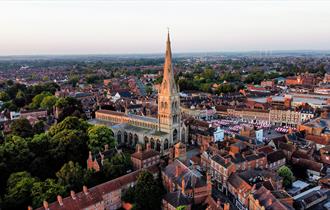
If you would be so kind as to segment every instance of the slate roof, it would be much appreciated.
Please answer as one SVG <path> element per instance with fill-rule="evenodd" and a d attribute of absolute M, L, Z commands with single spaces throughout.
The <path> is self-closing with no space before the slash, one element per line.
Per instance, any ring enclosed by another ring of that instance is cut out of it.
<path fill-rule="evenodd" d="M 281 150 L 279 150 L 268 154 L 267 156 L 267 160 L 269 164 L 272 163 L 276 162 L 280 160 L 285 159 L 285 156 L 283 151 Z"/>
<path fill-rule="evenodd" d="M 226 168 L 227 168 L 231 165 L 232 165 L 231 161 L 228 160 L 226 163 L 225 159 L 218 155 L 214 155 L 211 159 L 216 162 L 220 164 L 222 166 Z"/>
<path fill-rule="evenodd" d="M 192 204 L 193 200 L 193 199 L 185 195 L 180 191 L 176 191 L 174 192 L 170 192 L 165 195 L 163 199 L 176 208 L 177 207 L 183 205 L 187 205 Z"/>

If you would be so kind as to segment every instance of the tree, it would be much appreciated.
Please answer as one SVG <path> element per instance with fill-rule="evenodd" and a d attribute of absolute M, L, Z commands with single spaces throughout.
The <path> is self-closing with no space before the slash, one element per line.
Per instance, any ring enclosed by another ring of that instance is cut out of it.
<path fill-rule="evenodd" d="M 44 200 L 49 201 L 47 202 L 52 202 L 56 200 L 57 195 L 63 195 L 66 191 L 65 187 L 56 182 L 54 179 L 47 179 L 43 182 L 41 181 L 33 183 L 32 189 L 31 190 L 32 202 L 32 206 L 36 208 L 41 206 Z"/>
<path fill-rule="evenodd" d="M 52 161 L 54 165 L 54 168 L 60 167 L 66 162 L 71 161 L 80 163 L 84 165 L 87 158 L 88 152 L 86 143 L 88 138 L 84 131 L 78 130 L 71 130 L 65 129 L 53 136 L 50 141 L 51 147 L 49 151 L 52 156 Z"/>
<path fill-rule="evenodd" d="M 21 118 L 12 122 L 10 127 L 13 135 L 22 136 L 20 137 L 26 138 L 24 137 L 29 137 L 33 136 L 33 129 L 30 123 L 27 119 L 23 118 Z"/>
<path fill-rule="evenodd" d="M 187 208 L 187 206 L 183 205 L 181 205 L 177 207 L 176 210 L 186 210 Z"/>
<path fill-rule="evenodd" d="M 73 87 L 77 87 L 76 86 L 79 81 L 79 77 L 75 75 L 71 75 L 69 78 L 68 84 L 69 83 L 70 85 L 71 83 Z"/>
<path fill-rule="evenodd" d="M 52 94 L 48 92 L 43 92 L 39 94 L 34 96 L 32 100 L 32 101 L 29 106 L 31 109 L 35 109 L 39 108 L 41 103 L 45 97 L 50 96 L 52 96 Z"/>
<path fill-rule="evenodd" d="M 98 152 L 102 150 L 106 144 L 111 148 L 114 148 L 116 144 L 116 142 L 113 136 L 113 132 L 108 127 L 99 125 L 97 125 L 90 127 L 88 130 L 88 136 L 89 138 L 88 143 L 88 147 L 93 153 Z"/>
<path fill-rule="evenodd" d="M 4 101 L 3 102 L 10 100 L 10 98 L 8 94 L 4 91 L 0 91 L 0 101 Z"/>
<path fill-rule="evenodd" d="M 137 183 L 135 187 L 135 200 L 137 209 L 160 209 L 161 205 L 162 192 L 161 185 L 156 181 L 155 181 L 153 176 L 150 172 L 144 171 L 142 171 L 139 175 L 137 181 Z"/>
<path fill-rule="evenodd" d="M 214 70 L 210 68 L 206 68 L 202 74 L 201 76 L 205 79 L 210 81 L 209 82 L 215 79 L 215 72 Z"/>
<path fill-rule="evenodd" d="M 36 134 L 40 134 L 44 132 L 45 130 L 45 122 L 43 120 L 39 120 L 33 127 L 33 132 Z"/>
<path fill-rule="evenodd" d="M 292 173 L 291 169 L 286 166 L 283 166 L 279 168 L 277 172 L 278 172 L 279 176 L 281 176 L 283 179 L 283 183 L 285 187 L 289 187 L 291 186 L 294 179 L 293 173 Z"/>
<path fill-rule="evenodd" d="M 104 160 L 103 169 L 103 174 L 106 179 L 111 179 L 116 178 L 123 175 L 127 173 L 127 171 L 131 169 L 132 167 L 130 156 L 129 154 L 123 153 L 117 153 L 117 154 L 113 156 L 110 160 Z"/>
<path fill-rule="evenodd" d="M 40 107 L 44 109 L 51 110 L 56 103 L 57 99 L 57 97 L 52 95 L 50 96 L 48 96 L 44 97 L 40 104 Z"/>
<path fill-rule="evenodd" d="M 49 130 L 49 132 L 52 136 L 66 129 L 71 130 L 77 130 L 85 132 L 89 126 L 87 122 L 83 120 L 76 117 L 70 116 L 68 117 L 67 117 L 62 121 L 59 123 L 52 126 Z"/>
<path fill-rule="evenodd" d="M 74 98 L 70 97 L 65 97 L 67 98 L 61 98 L 56 102 L 55 106 L 58 111 L 58 117 L 57 115 L 58 122 L 62 121 L 63 120 L 67 117 L 70 116 L 74 116 L 82 118 L 86 117 L 85 116 L 85 115 L 82 108 L 81 102 Z"/>
<path fill-rule="evenodd" d="M 29 149 L 28 144 L 26 140 L 18 136 L 9 136 L 11 137 L 7 137 L 4 143 L 0 144 L 0 185 L 4 185 L 10 174 L 15 171 L 22 171 L 26 169 L 29 165 L 34 155 Z"/>
<path fill-rule="evenodd" d="M 78 190 L 83 186 L 84 182 L 84 172 L 83 168 L 78 164 L 80 163 L 75 163 L 71 161 L 68 161 L 70 162 L 64 164 L 60 170 L 56 173 L 56 177 L 58 178 L 58 181 L 61 185 L 66 186 L 67 189 Z"/>
<path fill-rule="evenodd" d="M 4 204 L 6 209 L 25 209 L 29 204 L 29 203 L 31 196 L 31 190 L 33 186 L 33 185 L 37 180 L 31 176 L 28 172 L 25 171 L 21 172 L 12 173 L 9 178 L 7 182 L 7 189 L 4 198 Z"/>

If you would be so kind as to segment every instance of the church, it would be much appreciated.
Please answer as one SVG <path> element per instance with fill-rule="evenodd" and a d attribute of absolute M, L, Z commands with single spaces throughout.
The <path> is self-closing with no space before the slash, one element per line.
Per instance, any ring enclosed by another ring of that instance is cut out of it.
<path fill-rule="evenodd" d="M 187 142 L 188 130 L 181 119 L 180 102 L 179 89 L 175 82 L 173 69 L 170 36 L 168 32 L 167 38 L 165 60 L 163 72 L 163 79 L 158 94 L 158 114 L 157 118 L 129 114 L 107 110 L 98 110 L 95 114 L 95 124 L 102 124 L 110 126 L 119 144 L 123 144 L 134 147 L 138 143 L 146 146 L 147 143 L 150 143 L 151 147 L 163 155 L 167 155 L 169 152 L 169 148 L 178 142 Z"/>

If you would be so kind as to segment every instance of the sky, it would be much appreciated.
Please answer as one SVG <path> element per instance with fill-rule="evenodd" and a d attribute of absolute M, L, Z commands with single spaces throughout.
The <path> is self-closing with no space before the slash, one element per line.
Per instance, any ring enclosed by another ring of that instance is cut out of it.
<path fill-rule="evenodd" d="M 117 1 L 113 0 L 46 0 L 39 1 L 24 0 L 0 0 L 0 55 L 29 55 L 52 54 L 120 54 L 143 53 L 164 53 L 167 27 L 170 29 L 173 53 L 192 52 L 259 51 L 274 50 L 330 50 L 330 1 L 268 0 L 215 0 L 211 1 L 203 0 L 152 1 L 130 0 Z"/>

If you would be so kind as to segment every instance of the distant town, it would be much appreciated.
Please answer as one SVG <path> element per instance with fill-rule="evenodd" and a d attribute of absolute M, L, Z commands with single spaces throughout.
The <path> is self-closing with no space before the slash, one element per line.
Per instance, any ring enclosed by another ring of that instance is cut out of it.
<path fill-rule="evenodd" d="M 25 209 L 32 210 L 122 209 L 157 210 L 253 210 L 330 209 L 330 51 L 273 51 L 251 52 L 172 54 L 170 33 L 165 44 L 165 54 L 129 55 L 43 56 L 9 56 L 0 58 L 0 209 L 7 210 Z"/>

